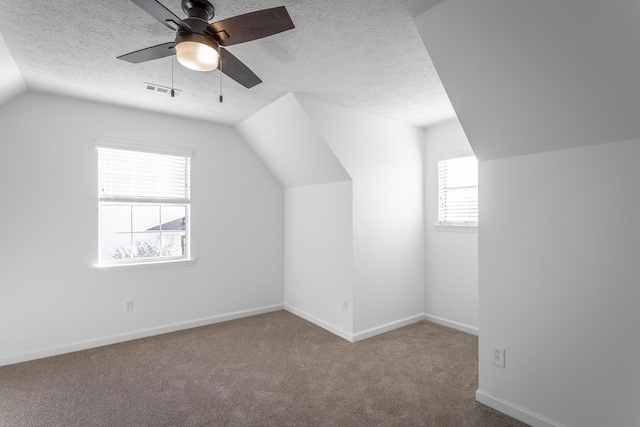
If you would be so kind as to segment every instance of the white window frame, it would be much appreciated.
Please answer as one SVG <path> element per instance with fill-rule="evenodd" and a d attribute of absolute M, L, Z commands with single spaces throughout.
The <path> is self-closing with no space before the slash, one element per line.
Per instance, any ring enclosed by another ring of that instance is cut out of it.
<path fill-rule="evenodd" d="M 98 194 L 98 263 L 92 267 L 95 273 L 105 273 L 134 270 L 189 266 L 196 264 L 196 259 L 192 258 L 190 246 L 191 236 L 191 225 L 190 198 L 178 202 L 171 200 L 140 200 L 134 197 L 115 200 L 101 199 Z M 112 205 L 139 206 L 184 206 L 186 218 L 185 223 L 185 254 L 171 257 L 147 258 L 137 258 L 109 261 L 102 260 L 102 246 L 101 242 L 102 236 L 102 207 Z M 96 154 L 99 148 L 115 149 L 129 151 L 136 151 L 155 154 L 161 154 L 193 158 L 193 151 L 171 148 L 109 140 L 95 140 Z"/>
<path fill-rule="evenodd" d="M 434 226 L 438 231 L 474 232 L 477 232 L 478 228 L 478 221 L 451 222 L 443 221 L 440 216 L 441 200 L 442 195 L 441 193 L 440 170 L 440 162 L 450 160 L 467 157 L 476 157 L 472 150 L 466 150 L 439 155 L 436 164 L 437 173 L 437 191 L 436 216 L 437 220 Z"/>

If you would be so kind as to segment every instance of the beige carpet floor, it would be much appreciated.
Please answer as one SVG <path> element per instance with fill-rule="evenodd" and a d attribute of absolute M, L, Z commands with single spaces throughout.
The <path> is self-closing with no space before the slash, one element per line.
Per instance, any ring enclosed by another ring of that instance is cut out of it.
<path fill-rule="evenodd" d="M 12 427 L 25 426 L 109 426 L 448 426 L 523 426 L 525 425 L 476 402 L 474 396 L 477 385 L 477 337 L 427 322 L 421 322 L 353 344 L 285 311 L 267 314 L 4 367 L 0 367 L 0 426 Z"/>

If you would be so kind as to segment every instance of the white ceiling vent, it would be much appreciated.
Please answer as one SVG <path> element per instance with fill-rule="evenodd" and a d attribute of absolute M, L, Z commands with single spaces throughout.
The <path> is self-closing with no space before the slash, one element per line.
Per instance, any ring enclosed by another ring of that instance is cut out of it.
<path fill-rule="evenodd" d="M 145 82 L 144 85 L 145 89 L 150 91 L 154 91 L 163 94 L 171 94 L 171 88 L 166 86 L 150 83 Z M 175 89 L 173 89 L 175 95 L 177 96 L 177 95 L 181 94 L 182 90 L 173 88 Z"/>

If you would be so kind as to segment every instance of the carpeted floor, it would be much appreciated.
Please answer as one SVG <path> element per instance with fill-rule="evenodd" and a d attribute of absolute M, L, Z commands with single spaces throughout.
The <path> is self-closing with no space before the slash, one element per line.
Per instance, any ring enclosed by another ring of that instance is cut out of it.
<path fill-rule="evenodd" d="M 421 322 L 353 344 L 285 311 L 267 314 L 0 368 L 0 426 L 83 426 L 375 426 L 521 426 L 525 425 L 476 402 L 473 397 L 477 386 L 477 337 L 427 322 Z"/>

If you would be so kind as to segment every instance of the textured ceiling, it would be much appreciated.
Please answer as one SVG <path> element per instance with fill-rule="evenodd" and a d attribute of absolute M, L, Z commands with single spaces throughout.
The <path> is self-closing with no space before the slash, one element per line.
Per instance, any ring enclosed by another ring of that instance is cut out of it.
<path fill-rule="evenodd" d="M 0 0 L 0 30 L 29 88 L 235 125 L 290 91 L 424 127 L 454 117 L 454 112 L 412 19 L 431 5 L 435 0 L 215 0 L 216 14 L 214 21 L 261 9 L 283 5 L 287 7 L 296 28 L 274 36 L 230 47 L 229 51 L 243 61 L 264 81 L 250 90 L 225 77 L 221 80 L 225 103 L 219 104 L 220 72 L 201 73 L 185 69 L 176 62 L 173 68 L 174 87 L 183 91 L 177 98 L 146 90 L 143 82 L 172 86 L 172 57 L 139 64 L 132 64 L 115 59 L 119 55 L 172 40 L 175 34 L 129 0 L 94 1 L 62 0 Z M 162 4 L 183 18 L 179 0 L 162 0 Z"/>

